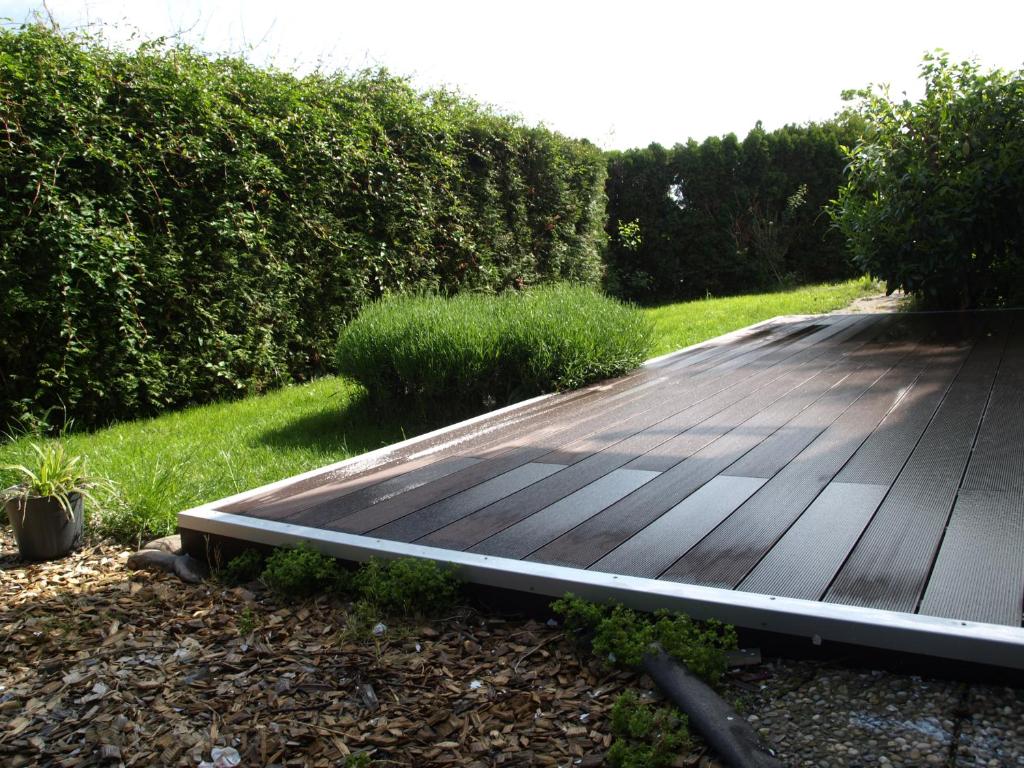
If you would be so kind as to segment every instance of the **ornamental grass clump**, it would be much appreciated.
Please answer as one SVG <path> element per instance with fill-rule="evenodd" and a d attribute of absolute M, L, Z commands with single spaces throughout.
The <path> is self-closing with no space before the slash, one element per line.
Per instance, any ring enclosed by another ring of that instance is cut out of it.
<path fill-rule="evenodd" d="M 336 358 L 339 371 L 360 381 L 376 403 L 402 401 L 430 415 L 478 412 L 545 392 L 569 389 L 636 369 L 646 357 L 652 344 L 652 325 L 638 309 L 607 297 L 588 287 L 567 285 L 554 285 L 498 295 L 464 294 L 449 298 L 437 296 L 389 296 L 367 308 L 341 332 Z"/>

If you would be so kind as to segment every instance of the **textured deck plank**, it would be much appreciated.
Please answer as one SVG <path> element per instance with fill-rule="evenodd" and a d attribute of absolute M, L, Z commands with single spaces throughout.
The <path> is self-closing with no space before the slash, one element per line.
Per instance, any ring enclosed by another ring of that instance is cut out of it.
<path fill-rule="evenodd" d="M 825 591 L 857 541 L 887 492 L 888 485 L 834 482 L 829 484 L 740 584 L 738 590 L 817 601 Z"/>
<path fill-rule="evenodd" d="M 719 475 L 714 478 L 673 507 L 652 523 L 592 565 L 592 570 L 651 578 L 656 578 L 683 554 L 703 538 L 741 505 L 765 483 L 763 479 Z"/>
<path fill-rule="evenodd" d="M 836 363 L 747 421 L 727 433 L 618 503 L 531 555 L 530 559 L 562 565 L 588 567 L 735 462 L 746 453 L 794 419 L 816 421 L 821 408 L 837 416 L 873 382 L 877 375 L 869 377 L 861 370 L 874 355 L 859 350 Z M 819 432 L 810 433 L 805 429 L 803 433 L 809 443 Z M 816 409 L 810 418 L 803 415 L 810 409 Z"/>
<path fill-rule="evenodd" d="M 820 430 L 793 458 L 788 458 L 793 446 L 789 438 L 784 442 L 783 465 L 772 465 L 761 458 L 752 468 L 767 464 L 769 469 L 777 468 L 768 482 L 718 528 L 681 558 L 662 578 L 734 589 L 841 469 L 899 398 L 903 389 L 911 385 L 920 374 L 922 363 L 918 357 L 904 365 L 886 369 L 884 365 L 872 366 L 862 372 L 862 378 L 851 376 L 852 389 L 862 391 L 839 412 L 841 399 L 833 409 L 828 398 L 823 401 L 819 419 L 809 420 L 814 427 L 796 432 L 803 439 L 820 426 Z M 745 475 L 739 468 L 746 463 L 741 460 L 725 473 L 757 477 L 761 474 Z"/>
<path fill-rule="evenodd" d="M 676 464 L 816 374 L 815 361 L 840 355 L 846 341 L 861 334 L 862 324 L 848 324 L 838 333 L 810 350 L 806 349 L 788 358 L 788 366 L 773 366 L 749 377 L 737 376 L 732 384 L 657 422 L 655 418 L 676 409 L 693 397 L 684 397 L 668 403 L 664 411 L 644 414 L 641 420 L 617 425 L 607 433 L 597 435 L 547 455 L 544 460 L 573 465 L 556 475 L 421 538 L 418 543 L 458 549 L 470 547 L 624 465 L 631 469 L 659 472 Z M 658 451 L 659 462 L 647 461 L 652 451 Z M 669 441 L 673 444 L 668 453 L 660 450 Z M 679 440 L 680 436 L 687 438 L 685 448 Z"/>
<path fill-rule="evenodd" d="M 624 469 L 617 469 L 592 483 L 470 548 L 470 551 L 507 557 L 522 558 L 635 490 L 658 475 L 659 473 Z"/>
<path fill-rule="evenodd" d="M 1024 494 L 1013 491 L 965 490 L 959 494 L 920 607 L 920 613 L 963 620 L 1020 626 L 1024 593 Z"/>
<path fill-rule="evenodd" d="M 985 335 L 974 347 L 886 498 L 825 597 L 825 601 L 908 612 L 916 610 L 964 473 L 996 374 L 1006 337 L 1006 328 L 1004 323 L 993 335 Z"/>

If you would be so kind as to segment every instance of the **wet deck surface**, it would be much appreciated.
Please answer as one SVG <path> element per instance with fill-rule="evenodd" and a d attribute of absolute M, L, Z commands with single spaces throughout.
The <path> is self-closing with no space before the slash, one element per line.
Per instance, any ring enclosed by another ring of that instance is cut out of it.
<path fill-rule="evenodd" d="M 526 406 L 392 456 L 370 469 L 325 472 L 215 509 L 239 515 L 403 542 L 630 576 L 1020 627 L 1024 593 L 1024 312 L 982 312 L 959 314 L 843 315 L 776 321 L 735 338 L 663 359 L 626 378 Z"/>

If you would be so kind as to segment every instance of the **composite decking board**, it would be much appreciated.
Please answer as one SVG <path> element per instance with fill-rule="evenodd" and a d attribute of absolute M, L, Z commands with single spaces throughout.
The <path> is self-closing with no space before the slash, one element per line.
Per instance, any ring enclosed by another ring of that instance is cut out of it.
<path fill-rule="evenodd" d="M 662 472 L 667 470 L 694 454 L 706 445 L 766 408 L 779 399 L 827 369 L 841 359 L 868 343 L 837 335 L 832 341 L 844 342 L 830 349 L 818 348 L 816 356 L 802 359 L 794 358 L 780 375 L 768 382 L 756 381 L 752 384 L 757 388 L 745 397 L 677 435 L 672 437 L 639 456 L 628 464 L 628 468 Z M 859 336 L 864 329 L 854 327 L 849 329 L 852 335 Z"/>
<path fill-rule="evenodd" d="M 469 547 L 540 510 L 613 470 L 629 463 L 629 468 L 647 471 L 659 471 L 681 461 L 692 453 L 820 372 L 811 366 L 823 358 L 830 361 L 841 357 L 845 348 L 841 343 L 862 331 L 858 324 L 848 324 L 846 328 L 812 350 L 804 350 L 789 360 L 800 361 L 800 365 L 767 369 L 697 402 L 648 428 L 616 442 L 587 443 L 586 448 L 600 450 L 580 459 L 586 452 L 583 446 L 562 449 L 546 456 L 544 461 L 571 464 L 567 469 L 486 508 L 474 511 L 440 529 L 425 534 L 417 543 L 460 549 Z M 641 459 L 645 452 L 679 433 L 706 422 L 716 416 L 716 422 L 695 435 L 691 451 L 662 468 L 636 466 L 638 453 Z M 619 425 L 611 437 L 630 432 Z"/>
<path fill-rule="evenodd" d="M 533 462 L 513 469 L 486 482 L 471 487 L 406 516 L 378 526 L 368 531 L 373 535 L 393 541 L 409 542 L 421 535 L 424 529 L 432 530 L 465 515 L 465 509 L 477 509 L 514 493 L 563 469 L 563 465 Z"/>
<path fill-rule="evenodd" d="M 813 320 L 807 319 L 780 321 L 763 330 L 740 339 L 732 339 L 709 347 L 688 359 L 666 361 L 659 368 L 665 371 L 680 372 L 688 368 L 694 368 L 696 363 L 705 368 L 709 360 L 717 364 L 725 363 L 734 358 L 751 353 L 772 345 L 781 337 L 812 324 Z"/>
<path fill-rule="evenodd" d="M 916 610 L 965 470 L 994 380 L 1007 332 L 1004 325 L 996 334 L 982 337 L 974 346 L 890 491 L 824 597 L 825 601 L 907 612 Z"/>
<path fill-rule="evenodd" d="M 953 381 L 969 350 L 968 344 L 950 351 L 936 347 L 929 365 L 915 384 L 875 430 L 836 477 L 842 483 L 891 486 L 911 454 Z"/>
<path fill-rule="evenodd" d="M 328 498 L 335 498 L 391 478 L 451 455 L 453 448 L 447 448 L 433 455 L 420 456 L 434 444 L 458 446 L 460 435 L 471 440 L 477 445 L 488 444 L 497 440 L 510 440 L 525 430 L 532 430 L 534 420 L 550 418 L 550 413 L 559 409 L 577 407 L 580 400 L 603 397 L 605 393 L 593 387 L 566 392 L 493 419 L 486 426 L 476 425 L 446 433 L 430 442 L 416 446 L 413 459 L 403 452 L 370 467 L 356 466 L 322 473 L 290 483 L 286 486 L 220 506 L 221 511 L 240 514 L 266 515 L 270 517 L 285 517 L 306 507 L 304 496 L 316 497 L 314 504 Z M 633 379 L 638 374 L 632 374 L 622 380 L 623 389 L 634 389 Z M 288 504 L 296 505 L 290 510 Z"/>
<path fill-rule="evenodd" d="M 812 408 L 806 410 L 743 456 L 728 470 L 728 474 L 749 477 L 771 478 L 802 452 L 858 397 L 869 389 L 876 379 L 913 349 L 908 343 L 898 342 L 881 351 L 875 350 L 871 360 L 867 361 L 862 369 L 852 374 L 850 379 L 837 385 L 835 391 L 830 393 Z M 886 365 L 880 365 L 879 361 L 886 361 Z"/>
<path fill-rule="evenodd" d="M 726 588 L 735 588 L 829 483 L 890 409 L 904 387 L 911 385 L 919 375 L 924 364 L 918 359 L 917 364 L 871 367 L 860 373 L 854 389 L 862 388 L 862 393 L 830 421 L 800 452 L 777 471 L 766 484 L 719 526 L 679 559 L 661 578 L 677 581 Z M 725 474 L 746 476 L 730 467 Z"/>
<path fill-rule="evenodd" d="M 696 544 L 740 506 L 767 481 L 762 479 L 718 475 L 699 488 L 643 529 L 589 567 L 591 570 L 649 578 L 656 578 L 682 554 Z"/>
<path fill-rule="evenodd" d="M 582 488 L 468 549 L 473 552 L 515 558 L 521 558 L 602 510 L 610 504 L 627 495 L 655 477 L 659 473 L 622 469 L 616 469 Z"/>
<path fill-rule="evenodd" d="M 960 491 L 919 609 L 919 613 L 962 620 L 1020 626 L 1024 591 L 1024 494 L 1018 491 L 999 491 L 975 489 Z"/>
<path fill-rule="evenodd" d="M 827 397 L 833 408 L 837 405 L 834 391 L 868 363 L 852 355 L 812 379 L 743 424 L 738 426 L 629 496 L 534 553 L 529 560 L 579 567 L 588 567 L 735 462 L 742 456 L 789 422 Z M 861 393 L 851 393 L 846 385 L 846 396 L 851 400 Z M 848 403 L 839 401 L 844 408 Z"/>
<path fill-rule="evenodd" d="M 378 504 L 431 483 L 436 482 L 481 463 L 481 458 L 453 455 L 425 462 L 407 472 L 394 474 L 384 480 L 366 485 L 343 494 L 326 494 L 326 499 L 291 507 L 287 514 L 281 515 L 282 505 L 274 505 L 272 514 L 258 514 L 262 519 L 281 519 L 287 521 L 301 518 L 304 524 L 314 526 L 334 518 L 334 510 L 340 498 L 344 498 L 346 506 L 351 509 L 359 509 Z"/>
<path fill-rule="evenodd" d="M 743 591 L 817 601 L 826 590 L 888 491 L 889 485 L 838 482 L 834 481 L 828 485 L 807 509 L 765 555 L 737 588 Z"/>
<path fill-rule="evenodd" d="M 1024 370 L 1024 330 L 1019 320 L 1014 326 L 992 390 L 989 404 L 978 434 L 962 487 L 971 490 L 981 489 L 1024 492 Z"/>
<path fill-rule="evenodd" d="M 583 460 L 598 448 L 602 448 L 688 407 L 694 402 L 733 386 L 743 379 L 743 370 L 739 369 L 730 375 L 711 376 L 697 384 L 683 388 L 674 400 L 654 401 L 652 397 L 637 403 L 636 412 L 627 418 L 628 410 L 625 406 L 616 411 L 600 411 L 562 431 L 555 432 L 549 427 L 550 439 L 532 440 L 530 447 L 512 450 L 526 461 L 572 464 Z M 349 523 L 339 526 L 340 530 L 359 532 L 366 530 L 372 520 L 377 519 L 383 524 L 410 514 L 476 482 L 480 482 L 509 469 L 507 452 L 494 460 L 500 462 L 498 471 L 490 471 L 487 462 L 471 469 L 462 475 L 462 488 L 456 488 L 460 478 L 453 477 L 451 482 L 427 485 L 405 496 L 390 500 L 370 510 L 360 511 L 329 503 L 320 509 L 304 513 L 303 520 L 311 513 L 319 523 L 332 517 L 335 522 L 358 515 Z M 560 492 L 533 509 L 539 509 L 597 478 L 593 467 L 587 466 L 570 474 L 560 473 Z M 445 518 L 433 514 L 414 524 L 404 524 L 406 531 L 420 526 L 420 537 L 433 533 L 428 523 Z M 574 437 L 592 447 L 589 452 L 564 451 L 557 448 Z M 609 421 L 612 425 L 596 442 L 587 440 L 591 425 L 606 426 Z M 819 336 L 826 338 L 855 323 L 849 321 L 836 324 L 836 330 L 822 330 Z M 792 354 L 785 347 L 773 353 L 774 357 L 781 360 Z M 616 466 L 604 460 L 599 469 L 609 471 Z M 547 447 L 552 453 L 542 453 L 534 448 Z M 467 515 L 476 510 L 460 507 Z M 526 491 L 540 499 L 543 494 Z M 482 536 L 462 544 L 478 542 Z"/>

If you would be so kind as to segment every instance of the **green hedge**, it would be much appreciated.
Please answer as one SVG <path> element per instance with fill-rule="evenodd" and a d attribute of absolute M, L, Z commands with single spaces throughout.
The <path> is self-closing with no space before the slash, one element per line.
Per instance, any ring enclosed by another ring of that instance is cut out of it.
<path fill-rule="evenodd" d="M 600 379 L 615 376 L 637 367 L 646 357 L 652 344 L 652 326 L 640 310 L 620 303 L 586 287 L 561 285 L 491 296 L 467 293 L 450 299 L 433 296 L 386 298 L 369 306 L 341 333 L 337 354 L 338 369 L 362 383 L 377 402 L 403 401 L 417 407 L 423 415 L 468 415 L 548 391 L 573 388 Z"/>
<path fill-rule="evenodd" d="M 854 143 L 860 131 L 860 119 L 849 114 L 840 121 L 802 126 L 788 126 L 768 133 L 758 125 L 742 141 L 732 134 L 665 148 L 659 145 L 610 154 L 607 186 L 609 239 L 607 288 L 616 295 L 652 303 L 771 290 L 802 284 L 844 280 L 857 275 L 841 235 L 832 229 L 823 208 L 837 194 L 846 160 L 840 147 Z"/>
<path fill-rule="evenodd" d="M 598 280 L 604 221 L 605 158 L 594 146 L 504 117 L 448 93 L 418 94 L 403 80 L 381 72 L 295 76 L 230 58 L 213 60 L 186 49 L 146 45 L 131 53 L 113 51 L 93 40 L 32 27 L 0 32 L 0 377 L 0 427 L 13 417 L 63 404 L 79 424 L 97 424 L 304 379 L 328 369 L 340 327 L 365 303 L 389 291 L 499 289 L 556 280 Z"/>

